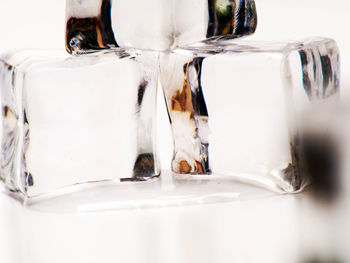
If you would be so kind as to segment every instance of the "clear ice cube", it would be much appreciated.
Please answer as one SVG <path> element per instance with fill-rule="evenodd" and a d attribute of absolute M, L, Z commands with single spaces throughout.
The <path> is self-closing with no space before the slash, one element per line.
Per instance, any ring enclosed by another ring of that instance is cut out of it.
<path fill-rule="evenodd" d="M 159 175 L 160 171 L 154 135 L 157 80 L 158 76 L 157 55 L 151 52 L 129 54 L 123 51 L 115 52 L 98 53 L 81 57 L 70 57 L 64 52 L 49 52 L 21 51 L 2 55 L 0 61 L 1 123 L 0 177 L 10 190 L 28 197 L 51 193 L 60 188 L 82 183 L 108 180 L 119 181 L 145 180 Z"/>
<path fill-rule="evenodd" d="M 330 103 L 337 100 L 339 85 L 339 56 L 336 43 L 332 39 L 313 38 L 297 42 L 273 43 L 259 43 L 240 40 L 240 41 L 219 42 L 214 45 L 203 43 L 195 47 L 189 47 L 161 53 L 160 57 L 161 79 L 171 123 L 174 143 L 174 154 L 172 164 L 172 171 L 177 174 L 208 174 L 212 173 L 232 176 L 238 179 L 264 185 L 272 189 L 290 192 L 301 190 L 308 182 L 299 168 L 300 158 L 298 154 L 298 129 L 301 125 L 302 113 L 306 108 L 313 107 L 317 104 Z"/>
<path fill-rule="evenodd" d="M 131 47 L 144 49 L 163 50 L 207 39 L 233 38 L 254 33 L 257 23 L 257 18 L 254 0 L 146 0 L 139 0 L 131 2 L 127 0 L 66 0 L 66 48 L 69 53 L 77 54 L 102 49 L 119 47 Z"/>

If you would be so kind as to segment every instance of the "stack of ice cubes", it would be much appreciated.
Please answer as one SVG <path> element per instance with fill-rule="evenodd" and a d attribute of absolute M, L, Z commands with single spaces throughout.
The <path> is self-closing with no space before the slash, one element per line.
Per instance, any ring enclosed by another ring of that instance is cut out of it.
<path fill-rule="evenodd" d="M 325 38 L 311 38 L 299 41 L 281 42 L 253 42 L 241 37 L 253 34 L 257 25 L 257 14 L 254 0 L 109 0 L 66 0 L 66 49 L 73 57 L 64 52 L 19 51 L 3 54 L 0 59 L 1 136 L 0 175 L 8 189 L 26 198 L 47 194 L 72 185 L 101 181 L 139 182 L 157 178 L 161 173 L 155 131 L 157 83 L 159 78 L 164 93 L 173 136 L 174 154 L 171 166 L 175 177 L 194 180 L 219 175 L 253 183 L 284 192 L 298 192 L 308 184 L 308 177 L 302 166 L 299 135 L 305 110 L 325 104 L 336 103 L 339 92 L 339 53 L 335 41 Z"/>

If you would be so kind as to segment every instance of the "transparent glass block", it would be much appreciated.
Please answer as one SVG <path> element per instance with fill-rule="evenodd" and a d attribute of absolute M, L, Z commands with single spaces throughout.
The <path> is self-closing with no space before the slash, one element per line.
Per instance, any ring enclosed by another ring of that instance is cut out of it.
<path fill-rule="evenodd" d="M 194 175 L 211 174 L 231 176 L 237 179 L 263 185 L 273 190 L 292 192 L 301 190 L 307 183 L 307 179 L 303 177 L 303 171 L 299 169 L 300 157 L 298 153 L 298 129 L 301 123 L 302 112 L 307 108 L 320 104 L 333 103 L 338 99 L 339 79 L 339 55 L 336 43 L 332 39 L 314 38 L 296 42 L 275 43 L 253 42 L 241 40 L 211 43 L 202 43 L 195 47 L 178 49 L 160 53 L 161 78 L 171 123 L 174 143 L 174 154 L 172 164 L 172 171 L 177 174 Z"/>
<path fill-rule="evenodd" d="M 159 175 L 160 171 L 155 140 L 155 118 L 157 81 L 158 76 L 157 55 L 151 52 L 135 53 L 120 52 L 98 53 L 77 58 L 68 56 L 65 52 L 49 52 L 21 51 L 3 55 L 0 60 L 1 124 L 1 135 L 0 176 L 10 190 L 19 193 L 25 197 L 31 197 L 52 192 L 61 188 L 82 183 L 101 181 L 143 181 Z"/>
<path fill-rule="evenodd" d="M 254 33 L 257 23 L 257 18 L 254 0 L 150 0 L 146 1 L 142 0 L 133 1 L 125 0 L 66 0 L 66 47 L 67 51 L 74 54 L 87 52 L 94 50 L 117 47 L 131 47 L 145 49 L 162 50 L 206 39 L 233 38 Z"/>

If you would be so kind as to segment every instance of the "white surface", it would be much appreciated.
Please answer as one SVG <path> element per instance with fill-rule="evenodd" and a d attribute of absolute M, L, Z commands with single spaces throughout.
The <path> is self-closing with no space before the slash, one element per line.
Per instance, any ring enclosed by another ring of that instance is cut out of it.
<path fill-rule="evenodd" d="M 0 221 L 2 262 L 49 262 L 53 263 L 66 262 L 189 262 L 258 262 L 262 257 L 269 262 L 296 262 L 298 234 L 297 215 L 297 196 L 276 196 L 271 192 L 243 185 L 236 184 L 234 192 L 240 193 L 234 202 L 176 207 L 124 210 L 81 211 L 77 213 L 57 211 L 47 203 L 29 208 L 22 208 L 18 202 L 2 194 L 0 196 L 0 207 L 2 214 Z"/>
<path fill-rule="evenodd" d="M 100 262 L 133 262 L 170 263 L 241 262 L 296 263 L 302 254 L 304 244 L 299 241 L 309 232 L 300 227 L 301 221 L 299 216 L 303 213 L 302 196 L 280 196 L 276 195 L 261 197 L 247 201 L 239 201 L 207 205 L 156 209 L 148 209 L 137 211 L 112 211 L 87 214 L 71 214 L 38 212 L 23 208 L 16 201 L 0 194 L 0 262 L 9 263 Z M 348 16 L 350 2 L 346 0 L 256 0 L 259 18 L 259 24 L 255 39 L 276 39 L 318 35 L 332 37 L 338 41 L 342 58 L 342 87 L 345 97 L 349 95 L 350 75 L 350 40 L 348 30 L 349 23 Z M 64 49 L 64 0 L 0 0 L 0 51 L 16 48 Z M 308 242 L 311 254 L 317 247 L 329 247 L 323 235 L 327 228 L 319 214 L 309 221 L 315 232 L 311 234 L 313 242 Z M 169 165 L 172 151 L 168 146 L 170 141 L 169 128 L 164 121 L 158 132 L 161 138 L 160 151 L 163 156 L 163 168 Z M 160 116 L 164 120 L 168 119 L 163 104 Z M 250 188 L 251 193 L 254 197 L 256 189 Z M 243 191 L 237 187 L 237 192 Z M 317 239 L 317 234 L 323 238 Z"/>

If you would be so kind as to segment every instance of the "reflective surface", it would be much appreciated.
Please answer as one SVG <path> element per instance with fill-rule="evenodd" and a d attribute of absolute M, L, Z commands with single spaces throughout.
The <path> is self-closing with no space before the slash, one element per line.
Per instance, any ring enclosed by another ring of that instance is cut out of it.
<path fill-rule="evenodd" d="M 166 208 L 165 203 L 174 204 L 177 199 L 183 200 L 184 193 L 189 195 L 192 189 L 194 198 L 199 192 L 193 181 L 188 188 L 179 186 L 172 189 L 162 190 L 172 194 L 163 200 L 162 208 L 154 208 L 143 209 L 139 207 L 120 210 L 113 206 L 115 199 L 114 193 L 111 198 L 101 192 L 95 191 L 98 201 L 84 204 L 79 211 L 72 212 L 68 198 L 65 203 L 53 200 L 45 205 L 23 207 L 14 201 L 1 194 L 0 199 L 1 214 L 0 219 L 0 230 L 2 234 L 0 238 L 1 249 L 5 249 L 1 259 L 8 259 L 8 263 L 17 262 L 74 262 L 78 261 L 91 262 L 102 261 L 107 263 L 116 261 L 135 262 L 182 262 L 190 260 L 192 262 L 254 262 L 261 257 L 271 262 L 296 262 L 298 248 L 297 243 L 298 226 L 296 220 L 298 213 L 296 196 L 280 196 L 261 189 L 240 184 L 230 181 L 226 186 L 230 186 L 236 198 L 213 204 L 193 203 L 188 206 L 178 205 Z M 162 187 L 171 186 L 171 182 L 162 182 Z M 223 189 L 223 184 L 217 190 Z M 257 253 L 250 253 L 253 249 Z M 106 191 L 110 193 L 118 191 Z M 99 199 L 103 196 L 104 200 Z"/>
<path fill-rule="evenodd" d="M 332 103 L 337 100 L 339 88 L 339 57 L 336 43 L 329 39 L 315 38 L 297 42 L 275 43 L 257 43 L 246 41 L 237 41 L 200 44 L 196 47 L 165 52 L 160 55 L 162 85 L 166 100 L 171 123 L 174 141 L 174 152 L 172 167 L 173 173 L 186 174 L 221 174 L 256 182 L 270 188 L 288 192 L 300 191 L 308 182 L 300 165 L 300 158 L 298 145 L 298 131 L 303 110 L 319 103 Z"/>
<path fill-rule="evenodd" d="M 42 263 L 49 261 L 53 263 L 82 261 L 91 262 L 102 260 L 107 263 L 119 261 L 132 262 L 181 262 L 189 260 L 193 262 L 266 262 L 275 263 L 348 262 L 350 258 L 348 233 L 350 229 L 348 211 L 349 205 L 347 193 L 330 205 L 322 204 L 308 191 L 301 194 L 289 195 L 278 195 L 266 190 L 229 180 L 224 184 L 208 183 L 189 180 L 185 183 L 178 184 L 169 172 L 165 172 L 160 181 L 137 185 L 95 185 L 91 188 L 66 196 L 44 199 L 25 206 L 7 196 L 4 192 L 0 192 L 0 248 L 2 260 L 9 263 L 25 262 Z M 232 193 L 230 198 L 219 198 L 222 191 L 226 196 L 228 191 Z M 124 195 L 128 190 L 139 188 L 135 196 L 133 191 L 128 195 Z M 348 181 L 345 176 L 344 189 L 349 187 Z"/>
<path fill-rule="evenodd" d="M 230 39 L 254 33 L 257 25 L 257 17 L 255 5 L 253 0 L 165 0 L 139 0 L 130 2 L 129 0 L 66 0 L 66 48 L 69 53 L 79 54 L 95 50 L 119 47 L 131 47 L 144 49 L 161 50 L 183 45 L 202 40 L 223 38 Z"/>
<path fill-rule="evenodd" d="M 129 54 L 125 52 L 113 53 L 99 53 L 79 58 L 69 57 L 64 53 L 37 52 L 23 51 L 3 55 L 1 61 L 0 79 L 2 116 L 1 153 L 1 178 L 9 189 L 28 197 L 46 193 L 71 185 L 88 182 L 112 180 L 133 181 L 145 180 L 160 174 L 160 170 L 154 136 L 157 78 L 156 55 L 150 52 Z"/>

